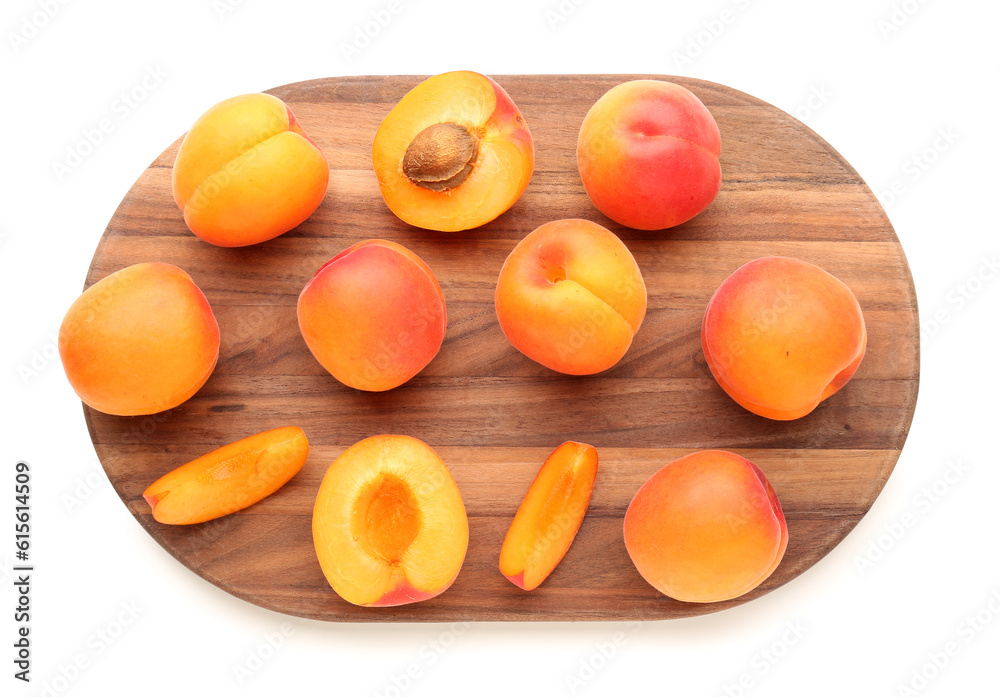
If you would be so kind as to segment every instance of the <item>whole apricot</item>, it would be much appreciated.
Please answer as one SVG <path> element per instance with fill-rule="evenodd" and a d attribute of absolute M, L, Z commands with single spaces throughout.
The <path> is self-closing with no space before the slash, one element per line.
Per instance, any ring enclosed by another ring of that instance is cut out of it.
<path fill-rule="evenodd" d="M 349 387 L 371 391 L 384 391 L 403 384 L 423 369 L 436 355 L 443 341 L 447 322 L 444 295 L 430 267 L 414 253 L 399 244 L 384 240 L 367 240 L 349 247 L 321 267 L 300 293 L 297 309 L 299 327 L 306 344 L 317 360 L 337 379 Z"/>
<path fill-rule="evenodd" d="M 634 80 L 614 86 L 594 104 L 584 119 L 579 135 L 577 153 L 578 167 L 586 192 L 598 210 L 619 224 L 643 230 L 657 230 L 676 226 L 696 216 L 713 202 L 721 186 L 721 137 L 716 121 L 698 97 L 682 86 L 662 80 Z"/>
<path fill-rule="evenodd" d="M 593 374 L 610 368 L 624 356 L 645 316 L 647 297 L 642 275 L 630 251 L 616 235 L 598 224 L 583 219 L 569 219 L 544 224 L 525 237 L 508 256 L 500 272 L 495 293 L 496 314 L 501 328 L 509 341 L 527 357 L 553 370 L 574 375 Z"/>
<path fill-rule="evenodd" d="M 188 131 L 177 153 L 172 172 L 173 195 L 190 230 L 206 241 L 222 247 L 247 246 L 277 237 L 305 221 L 321 203 L 326 193 L 330 168 L 323 153 L 305 133 L 286 104 L 276 97 L 266 94 L 247 94 L 224 100 L 204 113 Z"/>
<path fill-rule="evenodd" d="M 643 484 L 630 503 L 624 519 L 624 538 L 627 551 L 641 576 L 662 594 L 686 602 L 716 602 L 739 597 L 762 583 L 778 566 L 787 546 L 787 527 L 778 497 L 763 472 L 749 460 L 725 451 L 701 451 L 683 457 L 664 466 Z"/>
<path fill-rule="evenodd" d="M 777 420 L 792 420 L 809 414 L 824 400 L 842 388 L 855 373 L 865 353 L 867 337 L 863 314 L 855 296 L 844 283 L 814 264 L 789 257 L 765 257 L 745 264 L 728 277 L 714 293 L 707 306 L 702 325 L 702 345 L 708 366 L 721 387 L 739 404 L 755 414 Z"/>
<path fill-rule="evenodd" d="M 140 415 L 157 413 L 177 406 L 193 396 L 209 378 L 218 360 L 220 341 L 219 327 L 207 299 L 188 274 L 176 266 L 163 263 L 141 263 L 120 270 L 95 283 L 76 299 L 65 315 L 59 333 L 59 352 L 68 379 L 76 392 L 85 403 L 98 411 L 115 415 Z"/>

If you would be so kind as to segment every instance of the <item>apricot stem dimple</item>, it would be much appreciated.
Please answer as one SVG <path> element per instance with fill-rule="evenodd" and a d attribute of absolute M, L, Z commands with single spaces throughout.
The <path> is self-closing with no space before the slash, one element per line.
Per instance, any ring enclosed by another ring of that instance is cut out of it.
<path fill-rule="evenodd" d="M 405 152 L 402 163 L 403 172 L 411 182 L 420 187 L 437 192 L 443 192 L 455 188 L 464 182 L 472 172 L 479 152 L 479 140 L 468 128 L 452 122 L 432 124 L 418 133 Z"/>
<path fill-rule="evenodd" d="M 543 257 L 542 260 L 542 269 L 545 279 L 552 284 L 556 284 L 564 281 L 568 279 L 568 275 L 564 265 L 560 263 L 552 261 Z"/>

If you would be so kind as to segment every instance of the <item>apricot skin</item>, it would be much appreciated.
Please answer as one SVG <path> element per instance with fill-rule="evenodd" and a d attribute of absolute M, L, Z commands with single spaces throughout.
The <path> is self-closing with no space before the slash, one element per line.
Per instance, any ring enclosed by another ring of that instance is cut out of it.
<path fill-rule="evenodd" d="M 176 266 L 163 263 L 141 263 L 120 270 L 95 283 L 76 299 L 65 315 L 59 331 L 59 352 L 68 381 L 84 403 L 101 412 L 123 416 L 152 414 L 176 407 L 194 395 L 209 378 L 217 362 L 220 342 L 219 328 L 207 299 L 188 274 Z"/>
<path fill-rule="evenodd" d="M 225 247 L 247 246 L 274 238 L 297 226 L 309 217 L 321 203 L 327 190 L 329 167 L 324 154 L 305 133 L 288 107 L 278 98 L 265 94 L 248 94 L 224 100 L 202 115 L 188 131 L 176 156 L 172 174 L 173 195 L 191 231 L 206 242 Z"/>
<path fill-rule="evenodd" d="M 597 450 L 589 445 L 570 441 L 562 444 L 546 459 L 520 505 L 507 533 L 500 553 L 500 572 L 522 590 L 533 590 L 545 580 L 560 562 L 573 542 L 585 515 L 592 494 L 598 466 Z"/>
<path fill-rule="evenodd" d="M 684 602 L 717 602 L 739 597 L 762 583 L 778 566 L 787 546 L 787 527 L 778 498 L 763 472 L 748 460 L 726 451 L 701 451 L 685 456 L 663 467 L 642 485 L 627 509 L 624 521 L 624 538 L 627 550 L 640 575 L 661 593 Z"/>
<path fill-rule="evenodd" d="M 431 230 L 449 232 L 471 229 L 488 223 L 509 209 L 528 187 L 534 167 L 534 147 L 531 135 L 520 111 L 503 88 L 489 77 L 470 71 L 452 71 L 426 79 L 405 95 L 383 120 L 373 141 L 372 160 L 383 198 L 394 214 L 409 225 Z M 412 143 L 428 129 L 444 123 L 460 126 L 476 141 L 475 158 L 468 169 L 455 178 L 455 185 L 437 191 L 412 179 L 404 172 L 404 161 Z"/>
<path fill-rule="evenodd" d="M 636 80 L 617 85 L 599 99 L 584 118 L 579 135 L 577 154 L 578 167 L 586 192 L 598 210 L 619 224 L 642 230 L 657 230 L 673 227 L 693 218 L 711 204 L 721 187 L 721 139 L 718 127 L 710 112 L 694 94 L 677 84 L 658 80 Z"/>
<path fill-rule="evenodd" d="M 316 359 L 337 379 L 349 387 L 370 391 L 384 391 L 403 384 L 423 369 L 436 356 L 444 337 L 447 322 L 444 296 L 432 271 L 419 257 L 401 245 L 385 240 L 368 240 L 350 247 L 323 266 L 302 290 L 297 305 L 298 322 L 303 338 Z"/>
<path fill-rule="evenodd" d="M 298 427 L 283 427 L 265 431 L 229 444 L 196 459 L 166 474 L 148 487 L 142 495 L 152 508 L 153 517 L 160 523 L 182 525 L 200 523 L 227 515 L 259 502 L 279 489 L 299 471 L 307 459 L 309 448 L 305 433 Z"/>
<path fill-rule="evenodd" d="M 646 291 L 640 270 L 630 252 L 617 236 L 601 226 L 586 220 L 570 219 L 544 224 L 524 238 L 509 255 L 501 270 L 495 293 L 495 307 L 501 329 L 512 344 L 529 358 L 553 370 L 567 374 L 584 375 L 600 372 L 614 366 L 627 351 L 646 311 Z"/>
<path fill-rule="evenodd" d="M 408 436 L 384 435 L 367 438 L 345 450 L 328 469 L 317 496 L 313 514 L 313 538 L 321 569 L 334 591 L 351 604 L 373 607 L 388 607 L 434 598 L 452 585 L 463 564 L 469 540 L 468 520 L 459 490 L 445 464 L 427 444 Z"/>
<path fill-rule="evenodd" d="M 744 264 L 720 285 L 708 304 L 702 326 L 702 345 L 709 368 L 720 385 L 736 402 L 753 413 L 775 420 L 791 420 L 807 415 L 822 401 L 842 388 L 855 373 L 865 353 L 867 338 L 863 314 L 856 298 L 847 286 L 818 266 L 790 257 L 766 257 Z"/>

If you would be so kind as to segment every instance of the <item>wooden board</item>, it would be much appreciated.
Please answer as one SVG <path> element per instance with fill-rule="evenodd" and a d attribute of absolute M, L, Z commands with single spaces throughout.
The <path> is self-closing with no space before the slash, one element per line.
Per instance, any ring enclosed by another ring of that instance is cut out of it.
<path fill-rule="evenodd" d="M 171 196 L 171 168 L 179 142 L 173 144 L 139 177 L 110 222 L 94 257 L 87 285 L 126 265 L 146 261 L 168 261 L 188 271 L 207 296 L 221 325 L 221 356 L 214 374 L 194 399 L 166 413 L 147 417 L 113 417 L 84 408 L 94 445 L 113 485 L 135 518 L 166 550 L 195 572 L 238 598 L 291 615 L 334 621 L 607 620 L 672 618 L 711 612 L 752 600 L 798 576 L 831 550 L 868 511 L 893 468 L 908 431 L 919 385 L 918 322 L 913 284 L 901 246 L 874 195 L 848 163 L 816 134 L 786 113 L 731 88 L 693 79 L 670 78 L 694 91 L 713 112 L 722 132 L 722 190 L 708 212 L 668 232 L 640 232 L 615 225 L 590 205 L 575 167 L 575 141 L 584 114 L 607 89 L 634 76 L 498 76 L 521 110 L 536 140 L 536 168 L 529 189 L 510 211 L 486 227 L 463 233 L 432 233 L 404 225 L 384 206 L 371 165 L 370 146 L 380 121 L 419 77 L 328 78 L 274 88 L 331 161 L 330 190 L 317 212 L 300 227 L 271 242 L 239 250 L 213 247 L 190 234 Z M 340 452 L 363 437 L 381 433 L 409 434 L 430 443 L 448 464 L 461 490 L 470 518 L 470 544 L 463 569 L 453 587 L 430 602 L 373 610 L 349 605 L 329 589 L 318 564 L 311 540 L 311 510 L 323 473 Z M 714 382 L 700 348 L 701 317 L 711 293 L 738 265 L 774 253 L 815 262 L 848 283 L 863 307 L 869 334 L 866 356 L 852 381 L 807 417 L 791 422 L 771 422 L 740 409 Z M 621 532 L 624 510 L 643 481 L 671 459 L 705 447 L 734 450 L 763 468 L 780 497 L 788 521 L 789 545 L 781 565 L 762 586 L 737 600 L 714 604 L 685 604 L 662 596 L 644 582 L 628 559 Z M 520 355 L 504 338 L 495 318 L 492 295 L 501 264 L 520 238 L 546 221 L 584 217 L 611 228 L 628 244 L 641 268 L 649 291 L 649 312 L 627 356 L 611 371 L 587 379 L 554 374 Z M 309 353 L 297 329 L 295 303 L 303 285 L 324 262 L 351 244 L 370 237 L 394 239 L 412 249 L 434 268 L 446 296 L 449 324 L 441 353 L 415 380 L 385 394 L 349 390 L 329 376 Z M 311 454 L 303 470 L 275 495 L 240 513 L 194 527 L 169 527 L 154 522 L 140 492 L 160 475 L 222 444 L 280 425 L 300 425 L 311 439 Z M 512 516 L 545 455 L 568 438 L 598 447 L 601 467 L 588 514 L 562 565 L 531 594 L 518 590 L 497 572 L 499 549 Z"/>

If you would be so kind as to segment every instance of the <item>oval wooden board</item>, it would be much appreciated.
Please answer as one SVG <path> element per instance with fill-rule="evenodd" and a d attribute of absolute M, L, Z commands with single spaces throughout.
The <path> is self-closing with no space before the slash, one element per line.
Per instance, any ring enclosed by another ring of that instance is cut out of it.
<path fill-rule="evenodd" d="M 799 575 L 832 549 L 868 511 L 896 463 L 911 421 L 918 388 L 918 321 L 913 284 L 902 249 L 879 203 L 852 167 L 815 133 L 784 112 L 735 90 L 705 81 L 670 77 L 696 93 L 715 115 L 722 134 L 723 189 L 706 213 L 667 232 L 641 232 L 615 225 L 590 205 L 575 167 L 575 143 L 581 120 L 593 102 L 614 85 L 639 76 L 501 76 L 497 78 L 518 104 L 535 138 L 537 161 L 532 183 L 518 203 L 498 220 L 473 232 L 442 234 L 412 228 L 395 218 L 381 199 L 369 153 L 379 121 L 421 77 L 328 78 L 274 88 L 331 161 L 328 196 L 310 220 L 274 241 L 240 250 L 213 247 L 189 233 L 171 195 L 171 170 L 178 140 L 139 177 L 110 222 L 94 257 L 86 285 L 132 263 L 165 260 L 187 270 L 206 294 L 221 325 L 221 356 L 213 376 L 194 398 L 167 413 L 145 417 L 114 417 L 84 408 L 95 448 L 116 491 L 147 532 L 189 569 L 238 598 L 291 615 L 334 621 L 575 620 L 663 619 L 712 612 L 754 599 Z M 430 443 L 448 464 L 461 490 L 470 519 L 470 543 L 464 567 L 452 588 L 432 600 L 396 608 L 370 609 L 346 604 L 326 584 L 312 547 L 311 510 L 321 478 L 338 453 L 364 437 L 382 433 L 409 434 Z M 700 348 L 700 320 L 711 293 L 736 267 L 759 256 L 791 255 L 816 263 L 846 282 L 860 299 L 869 334 L 867 354 L 853 380 L 810 415 L 794 422 L 773 422 L 743 411 L 716 386 Z M 625 509 L 642 482 L 670 460 L 705 447 L 728 449 L 750 458 L 765 471 L 783 503 L 789 531 L 788 553 L 764 585 L 735 601 L 688 605 L 663 597 L 643 581 L 629 560 L 620 531 Z M 528 360 L 507 344 L 492 309 L 495 279 L 507 254 L 523 236 L 546 221 L 576 217 L 591 219 L 615 231 L 634 253 L 648 286 L 650 310 L 629 352 L 615 368 L 587 378 L 557 375 Z M 435 270 L 446 297 L 449 325 L 440 354 L 417 378 L 388 393 L 362 393 L 339 384 L 311 357 L 297 329 L 295 304 L 302 286 L 325 261 L 356 241 L 374 237 L 396 240 L 416 252 Z M 172 527 L 155 523 L 140 493 L 161 474 L 225 443 L 280 425 L 300 425 L 311 439 L 311 454 L 302 471 L 276 494 L 242 512 L 198 526 Z M 499 550 L 509 522 L 540 465 L 551 450 L 569 438 L 598 447 L 600 469 L 590 508 L 572 548 L 547 582 L 530 594 L 513 587 L 497 570 Z"/>

